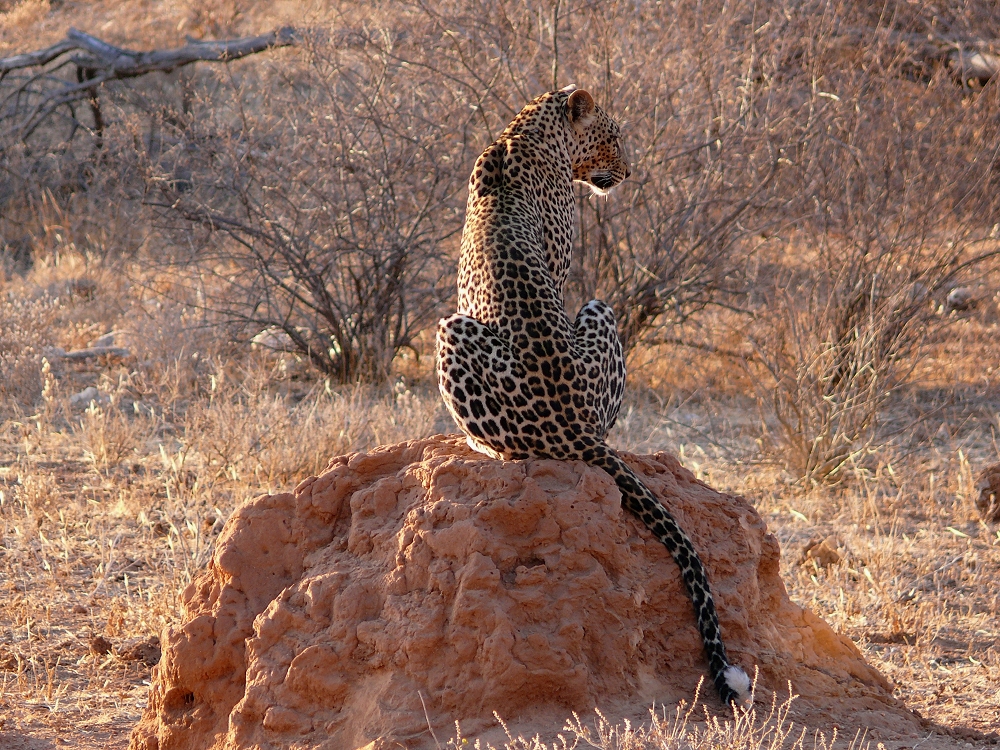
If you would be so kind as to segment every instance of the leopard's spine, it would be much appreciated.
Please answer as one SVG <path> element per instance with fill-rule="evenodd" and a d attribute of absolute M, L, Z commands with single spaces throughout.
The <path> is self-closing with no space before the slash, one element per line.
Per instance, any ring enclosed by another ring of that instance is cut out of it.
<path fill-rule="evenodd" d="M 682 579 L 693 603 L 698 627 L 709 663 L 710 676 L 725 706 L 735 702 L 740 706 L 749 697 L 750 681 L 742 669 L 730 664 L 722 638 L 720 625 L 705 569 L 690 539 L 669 512 L 614 450 L 604 444 L 598 444 L 590 455 L 584 456 L 587 463 L 603 470 L 613 478 L 621 493 L 623 507 L 641 520 L 664 545 L 680 569 Z"/>

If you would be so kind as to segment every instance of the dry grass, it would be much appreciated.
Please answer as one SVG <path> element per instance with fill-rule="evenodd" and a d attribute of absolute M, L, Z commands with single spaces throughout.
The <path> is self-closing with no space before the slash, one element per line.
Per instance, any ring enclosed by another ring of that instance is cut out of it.
<path fill-rule="evenodd" d="M 0 699 L 5 730 L 92 747 L 123 742 L 141 707 L 149 666 L 128 649 L 153 637 L 177 615 L 179 594 L 208 558 L 213 540 L 236 503 L 249 496 L 284 489 L 321 470 L 332 455 L 432 433 L 439 408 L 436 393 L 408 390 L 400 379 L 389 389 L 356 388 L 335 390 L 303 377 L 301 363 L 290 357 L 228 351 L 183 308 L 147 298 L 147 292 L 100 264 L 66 254 L 6 283 L 0 296 L 0 319 L 4 320 L 5 419 L 0 430 L 0 509 L 3 598 Z M 131 356 L 76 363 L 42 357 L 43 347 L 79 348 L 111 330 Z M 86 297 L 50 295 L 45 291 L 85 278 L 96 282 Z M 101 394 L 88 405 L 73 406 L 69 398 L 91 385 Z"/>
<path fill-rule="evenodd" d="M 805 487 L 776 464 L 762 460 L 759 421 L 749 397 L 731 393 L 735 389 L 692 385 L 715 382 L 721 369 L 739 372 L 733 360 L 680 349 L 648 354 L 643 377 L 660 385 L 640 395 L 618 424 L 617 442 L 643 451 L 666 446 L 676 451 L 699 477 L 721 489 L 745 495 L 753 501 L 781 542 L 784 580 L 793 600 L 814 610 L 857 643 L 865 655 L 896 687 L 896 696 L 942 726 L 969 729 L 989 735 L 1000 725 L 1000 626 L 1000 599 L 995 582 L 1000 563 L 1000 532 L 980 521 L 975 506 L 975 473 L 1000 458 L 1000 394 L 996 364 L 1000 329 L 994 302 L 981 307 L 930 342 L 928 359 L 887 410 L 886 446 L 837 487 Z M 827 540 L 840 560 L 809 559 L 804 553 L 810 545 Z"/>
<path fill-rule="evenodd" d="M 128 281 L 141 271 L 68 252 L 6 282 L 0 315 L 23 324 L 4 329 L 9 372 L 5 420 L 0 431 L 0 521 L 3 531 L 0 660 L 4 730 L 33 741 L 54 740 L 77 747 L 122 746 L 143 705 L 149 667 L 140 648 L 176 618 L 179 594 L 210 555 L 212 541 L 236 503 L 258 493 L 289 488 L 340 453 L 452 429 L 429 379 L 427 359 L 402 361 L 394 387 L 331 389 L 291 355 L 240 351 L 218 340 L 189 309 L 150 296 L 148 290 L 168 280 Z M 1000 684 L 1000 602 L 994 582 L 1000 563 L 1000 534 L 977 521 L 972 493 L 975 469 L 995 456 L 1000 411 L 995 372 L 981 363 L 996 360 L 997 318 L 981 308 L 932 345 L 933 362 L 890 414 L 912 426 L 873 465 L 834 488 L 803 489 L 758 450 L 759 415 L 729 358 L 682 347 L 639 353 L 628 404 L 611 439 L 632 450 L 672 449 L 707 482 L 752 498 L 782 543 L 785 581 L 794 600 L 815 610 L 858 643 L 869 660 L 895 682 L 899 697 L 942 726 L 988 733 L 1000 722 L 995 696 Z M 43 359 L 43 347 L 76 348 L 111 330 L 131 356 L 78 363 Z M 676 747 L 653 725 L 619 732 L 598 747 Z M 832 538 L 841 560 L 827 567 L 799 560 L 808 542 Z M 691 724 L 704 734 L 697 747 L 758 747 L 746 739 L 734 744 L 702 723 Z M 96 282 L 86 296 L 47 294 L 82 278 Z M 87 407 L 70 405 L 70 397 L 91 385 L 102 395 Z"/>
<path fill-rule="evenodd" d="M 513 734 L 500 716 L 496 717 L 507 736 L 503 750 L 570 750 L 578 746 L 600 750 L 752 750 L 829 750 L 845 745 L 838 741 L 838 732 L 835 728 L 827 734 L 796 725 L 789 716 L 797 696 L 791 695 L 779 704 L 775 695 L 769 708 L 757 707 L 736 713 L 731 719 L 709 714 L 706 710 L 704 717 L 698 714 L 699 703 L 697 694 L 692 703 L 682 702 L 671 710 L 664 707 L 651 709 L 648 723 L 633 725 L 629 720 L 619 723 L 610 722 L 598 709 L 593 720 L 584 721 L 576 713 L 566 722 L 556 740 L 545 742 L 537 735 L 529 739 Z M 456 736 L 446 746 L 454 749 L 474 747 L 478 750 L 498 750 L 494 745 L 476 740 L 472 743 L 462 737 L 460 726 L 456 724 Z M 860 750 L 871 747 L 863 732 L 859 732 L 846 744 L 847 750 Z"/>

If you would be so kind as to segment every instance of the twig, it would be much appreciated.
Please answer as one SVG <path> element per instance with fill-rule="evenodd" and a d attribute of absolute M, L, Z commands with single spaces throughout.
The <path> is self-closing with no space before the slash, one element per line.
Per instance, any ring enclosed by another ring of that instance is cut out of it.
<path fill-rule="evenodd" d="M 424 699 L 421 691 L 418 690 L 418 696 L 421 702 L 428 728 L 435 743 L 437 750 L 441 750 L 441 746 L 432 727 Z"/>
<path fill-rule="evenodd" d="M 78 45 L 68 39 L 39 51 L 22 54 L 0 60 L 0 74 L 5 74 L 12 70 L 41 65 L 45 65 L 57 57 L 73 49 Z"/>

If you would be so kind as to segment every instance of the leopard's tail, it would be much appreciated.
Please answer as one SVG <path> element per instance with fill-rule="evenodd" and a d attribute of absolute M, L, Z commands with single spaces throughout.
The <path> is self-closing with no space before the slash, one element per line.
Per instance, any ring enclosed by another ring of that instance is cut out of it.
<path fill-rule="evenodd" d="M 586 459 L 588 464 L 601 468 L 614 479 L 621 492 L 623 507 L 639 518 L 662 542 L 678 565 L 685 585 L 693 602 L 697 623 L 708 659 L 711 678 L 725 704 L 743 705 L 750 695 L 750 679 L 743 669 L 729 663 L 705 569 L 689 538 L 671 515 L 616 452 L 605 444 L 599 444 Z"/>

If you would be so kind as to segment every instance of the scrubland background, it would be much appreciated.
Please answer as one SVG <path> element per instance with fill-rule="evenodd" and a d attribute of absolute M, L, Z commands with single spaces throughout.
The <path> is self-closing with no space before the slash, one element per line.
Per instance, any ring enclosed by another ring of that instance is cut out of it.
<path fill-rule="evenodd" d="M 788 592 L 852 638 L 914 709 L 980 747 L 1000 723 L 1000 534 L 977 516 L 975 474 L 1000 458 L 1000 201 L 998 84 L 968 75 L 946 50 L 996 52 L 1000 18 L 988 0 L 699 2 L 452 0 L 440 3 L 0 0 L 0 58 L 55 44 L 71 25 L 119 46 L 141 50 L 257 34 L 291 23 L 300 31 L 299 44 L 225 64 L 204 63 L 99 87 L 99 121 L 87 99 L 31 119 L 75 70 L 70 64 L 29 81 L 16 71 L 0 81 L 0 745 L 122 747 L 141 709 L 160 630 L 177 619 L 180 593 L 210 555 L 213 539 L 236 504 L 253 494 L 290 488 L 340 453 L 453 429 L 433 383 L 433 325 L 454 308 L 454 274 L 470 165 L 526 101 L 546 90 L 576 82 L 623 123 L 633 176 L 607 199 L 579 192 L 581 230 L 569 290 L 570 312 L 595 295 L 612 303 L 630 356 L 629 393 L 611 443 L 631 451 L 673 450 L 706 482 L 752 500 L 781 541 Z M 127 351 L 79 360 L 62 356 L 108 335 Z"/>

